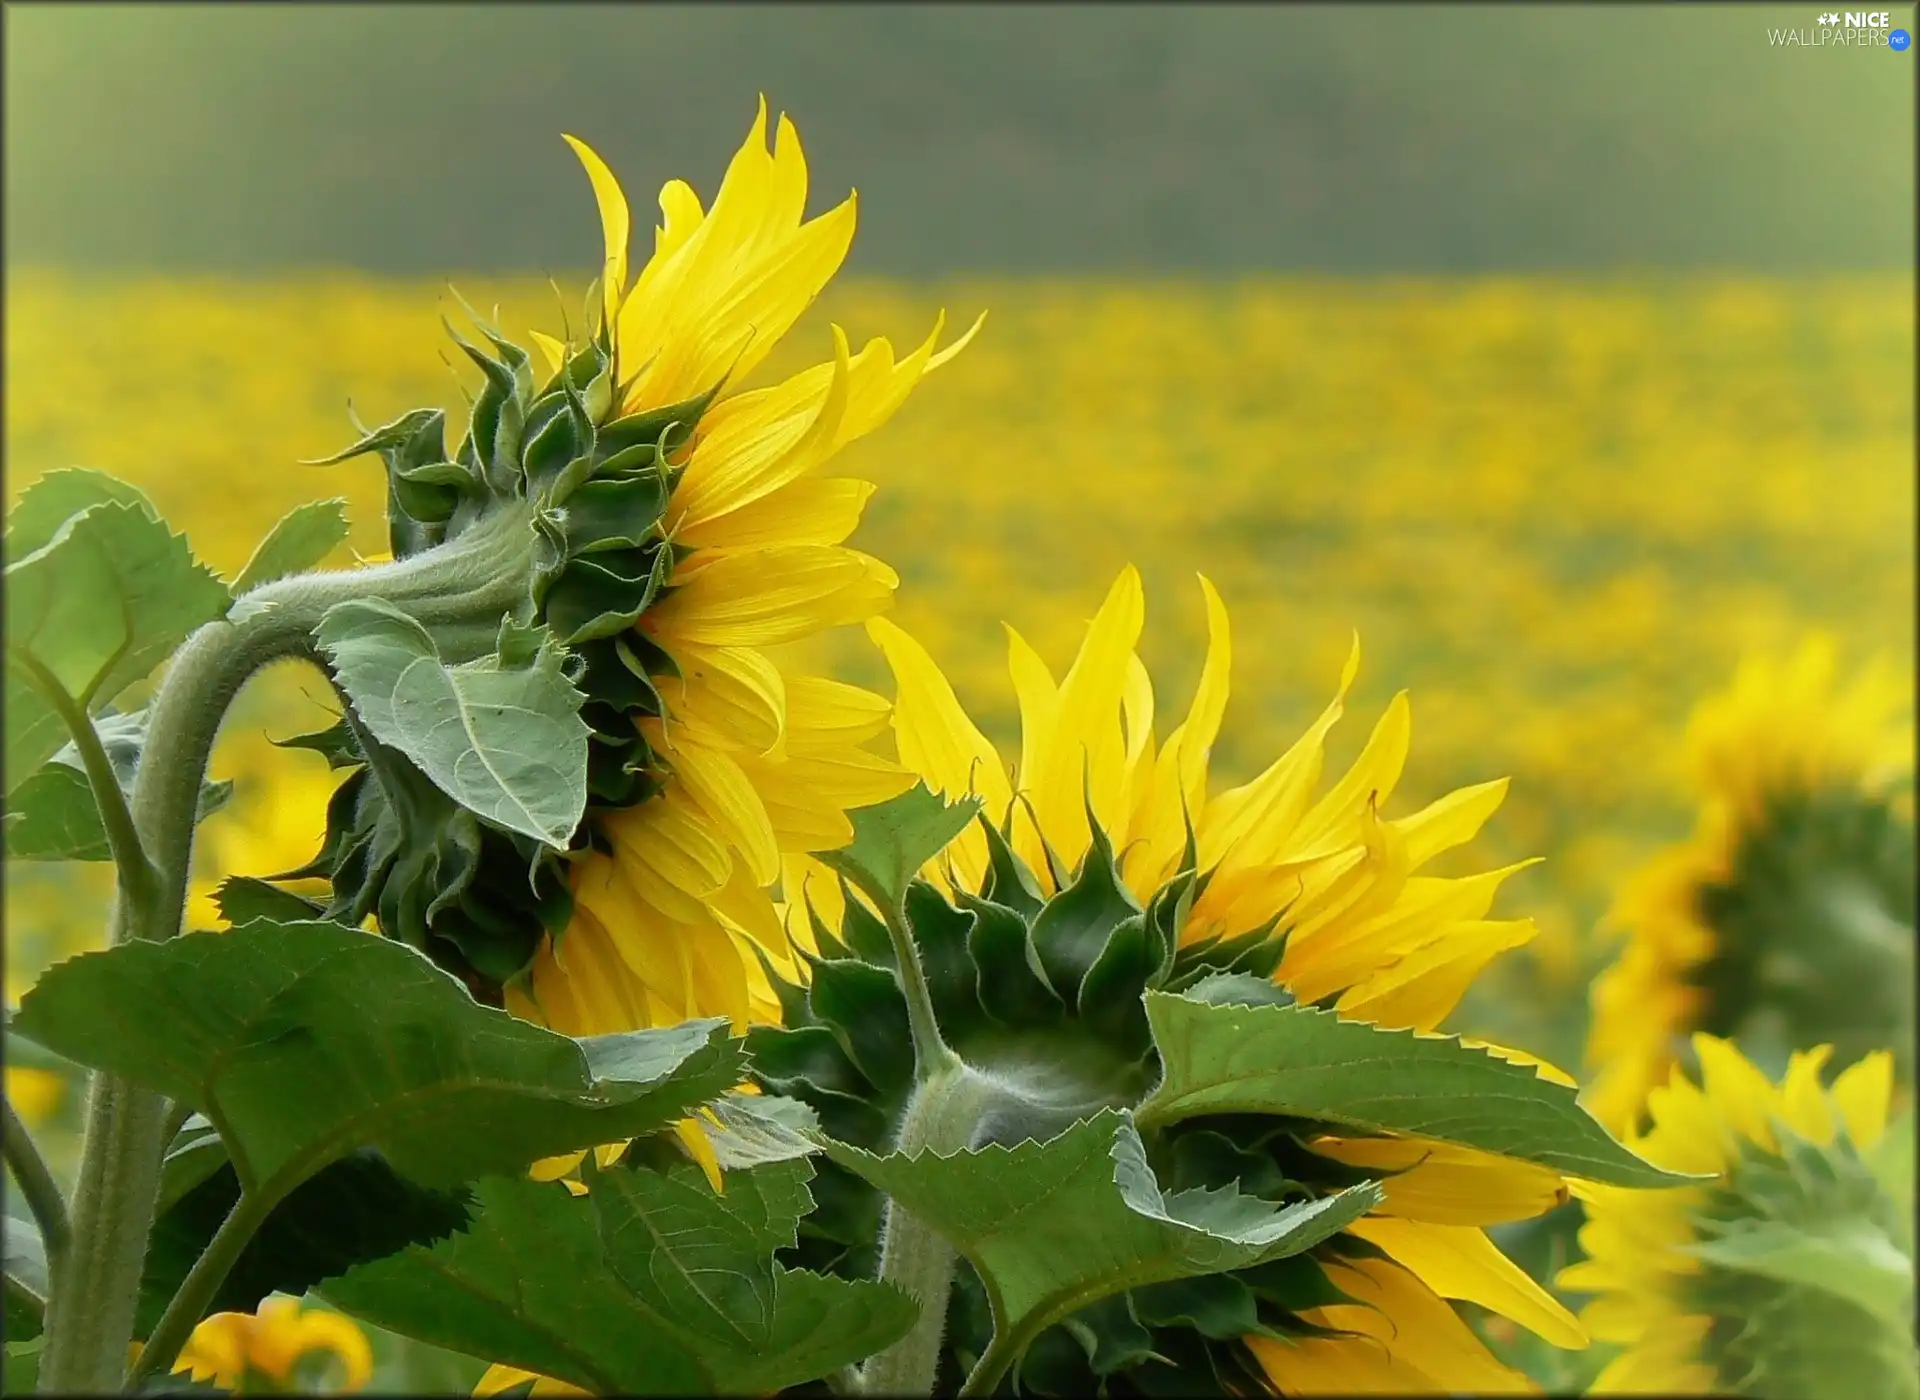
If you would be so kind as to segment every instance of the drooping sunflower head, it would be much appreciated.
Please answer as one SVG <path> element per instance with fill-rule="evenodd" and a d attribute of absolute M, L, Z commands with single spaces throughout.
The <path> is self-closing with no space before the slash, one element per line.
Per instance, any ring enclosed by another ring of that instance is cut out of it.
<path fill-rule="evenodd" d="M 1163 742 L 1155 736 L 1151 680 L 1134 653 L 1144 618 L 1139 577 L 1130 569 L 1115 583 L 1067 673 L 1058 680 L 1015 632 L 1010 662 L 1023 725 L 1018 762 L 1004 764 L 923 648 L 884 620 L 869 625 L 897 681 L 893 726 L 901 762 L 940 794 L 982 798 L 981 820 L 921 871 L 904 904 L 943 1036 L 968 1067 L 1022 1088 L 1020 1111 L 981 1124 L 982 1142 L 1044 1138 L 1104 1108 L 1135 1108 L 1160 1078 L 1142 993 L 1228 986 L 1241 999 L 1318 1005 L 1385 1027 L 1433 1031 L 1489 959 L 1531 935 L 1530 923 L 1486 918 L 1505 869 L 1454 880 L 1416 874 L 1436 853 L 1469 840 L 1501 800 L 1504 783 L 1465 789 L 1397 820 L 1381 815 L 1407 757 L 1408 707 L 1397 697 L 1348 773 L 1322 788 L 1323 747 L 1358 663 L 1350 660 L 1334 701 L 1295 746 L 1249 784 L 1212 791 L 1208 759 L 1225 710 L 1230 643 L 1227 610 L 1203 580 L 1212 640 L 1188 717 Z M 1305 1254 L 1233 1273 L 1131 1290 L 1042 1333 L 1018 1368 L 1022 1390 L 1040 1394 L 1153 1393 L 1157 1385 L 1245 1394 L 1528 1389 L 1476 1339 L 1450 1300 L 1473 1300 L 1569 1348 L 1586 1345 L 1577 1323 L 1494 1247 L 1482 1227 L 1541 1214 L 1566 1197 L 1555 1171 L 1465 1147 L 1298 1118 L 1216 1113 L 1142 1131 L 1149 1163 L 1169 1191 L 1230 1189 L 1276 1202 L 1322 1198 L 1366 1178 L 1386 1177 L 1383 1204 Z M 794 870 L 789 915 L 804 974 L 782 988 L 785 1026 L 755 1028 L 748 1039 L 762 1086 L 809 1102 L 829 1135 L 880 1152 L 892 1145 L 911 1086 L 913 1053 L 887 935 L 874 911 L 819 866 Z M 870 1275 L 883 1203 L 873 1190 L 826 1161 L 798 1251 L 809 1266 Z M 986 1343 L 990 1324 L 979 1281 L 964 1267 L 951 1306 L 942 1385 L 957 1385 Z"/>
<path fill-rule="evenodd" d="M 1593 1393 L 1750 1395 L 1768 1397 L 1912 1396 L 1920 1393 L 1911 1329 L 1911 1262 L 1900 1246 L 1912 1206 L 1892 1199 L 1863 1158 L 1882 1143 L 1893 1084 L 1893 1057 L 1883 1050 L 1859 1059 L 1824 1087 L 1820 1077 L 1833 1052 L 1829 1046 L 1794 1053 L 1776 1085 L 1727 1041 L 1696 1033 L 1697 1084 L 1678 1067 L 1648 1098 L 1649 1129 L 1626 1139 L 1643 1157 L 1669 1170 L 1718 1176 L 1711 1184 L 1645 1191 L 1576 1184 L 1588 1214 L 1578 1239 L 1587 1258 L 1561 1272 L 1562 1287 L 1599 1295 L 1581 1315 L 1594 1336 L 1626 1348 L 1594 1381 Z"/>
<path fill-rule="evenodd" d="M 1848 1059 L 1881 1045 L 1908 1046 L 1913 1038 L 1914 839 L 1912 830 L 1910 692 L 1889 668 L 1873 665 L 1842 681 L 1832 644 L 1816 637 L 1786 660 L 1754 659 L 1743 665 L 1730 688 L 1701 702 L 1688 729 L 1688 751 L 1701 808 L 1692 838 L 1660 855 L 1625 886 L 1612 917 L 1629 935 L 1619 961 L 1596 981 L 1588 1063 L 1598 1073 L 1590 1107 L 1609 1125 L 1632 1121 L 1673 1063 L 1687 1061 L 1690 1031 L 1735 1038 L 1775 1074 L 1793 1047 L 1827 1042 Z M 1904 1048 L 1898 1062 L 1903 1079 L 1911 1070 Z"/>
<path fill-rule="evenodd" d="M 595 319 L 584 345 L 534 335 L 544 365 L 484 324 L 485 347 L 459 340 L 485 376 L 461 443 L 449 454 L 439 410 L 410 413 L 344 453 L 378 451 L 387 463 L 394 565 L 517 530 L 532 541 L 527 593 L 513 621 L 541 625 L 562 645 L 590 732 L 586 814 L 565 857 L 461 809 L 404 761 L 342 731 L 333 745 L 356 771 L 333 800 L 326 851 L 310 870 L 332 878 L 336 917 L 377 915 L 385 932 L 424 947 L 489 997 L 574 1034 L 622 1030 L 719 1012 L 743 1020 L 774 1002 L 744 944 L 781 938 L 770 894 L 783 854 L 829 849 L 850 837 L 845 810 L 894 795 L 911 780 L 863 746 L 886 726 L 886 702 L 847 685 L 789 672 L 767 649 L 886 609 L 898 579 L 885 564 L 845 545 L 873 488 L 818 471 L 843 446 L 883 425 L 922 377 L 962 349 L 966 337 L 936 353 L 940 325 L 905 358 L 878 337 L 855 353 L 835 326 L 832 359 L 772 386 L 747 387 L 750 374 L 836 272 L 854 233 L 854 200 L 807 220 L 807 168 L 793 125 L 783 117 L 769 151 L 765 102 L 707 209 L 684 181 L 664 186 L 652 255 L 629 277 L 630 212 L 616 179 L 592 149 L 570 137 L 599 202 L 607 247 Z M 499 644 L 488 628 L 435 636 L 444 659 L 455 664 Z"/>

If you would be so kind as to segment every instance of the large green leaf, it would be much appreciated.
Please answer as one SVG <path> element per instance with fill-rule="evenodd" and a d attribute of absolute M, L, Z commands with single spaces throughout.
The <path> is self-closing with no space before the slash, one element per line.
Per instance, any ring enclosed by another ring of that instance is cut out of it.
<path fill-rule="evenodd" d="M 356 600 L 330 609 L 315 634 L 361 719 L 377 739 L 401 751 L 446 794 L 486 820 L 564 851 L 585 810 L 589 727 L 579 716 L 583 698 L 562 672 L 563 651 L 544 638 L 530 647 L 526 630 L 508 627 L 516 655 L 506 660 L 497 655 L 448 666 L 425 627 L 386 603 Z"/>
<path fill-rule="evenodd" d="M 50 761 L 7 796 L 5 849 L 8 859 L 107 861 L 112 856 L 97 804 L 77 748 L 71 743 L 54 754 Z M 125 714 L 101 715 L 93 721 L 122 791 L 130 796 L 146 734 L 146 710 Z M 202 820 L 224 806 L 234 790 L 231 780 L 203 784 L 197 816 Z"/>
<path fill-rule="evenodd" d="M 349 536 L 345 497 L 301 504 L 279 520 L 257 548 L 231 587 L 235 597 L 264 583 L 312 569 Z"/>
<path fill-rule="evenodd" d="M 44 1306 L 48 1291 L 47 1259 L 40 1229 L 16 1201 L 16 1190 L 10 1178 L 5 1181 L 6 1207 L 4 1221 L 4 1335 L 11 1341 L 27 1341 L 42 1332 Z"/>
<path fill-rule="evenodd" d="M 389 1330 L 547 1375 L 605 1394 L 765 1394 L 823 1376 L 888 1346 L 909 1330 L 917 1311 L 911 1300 L 890 1286 L 785 1269 L 773 1261 L 774 1250 L 794 1245 L 798 1220 L 812 1206 L 803 1159 L 727 1173 L 725 1194 L 717 1197 L 692 1164 L 626 1167 L 591 1174 L 587 1196 L 572 1197 L 558 1184 L 493 1178 L 479 1184 L 480 1211 L 466 1232 L 355 1270 L 321 1289 L 331 1303 Z"/>
<path fill-rule="evenodd" d="M 53 686 L 85 710 L 97 710 L 164 659 L 197 627 L 220 616 L 231 601 L 226 589 L 212 573 L 194 561 L 183 538 L 172 533 L 144 501 L 115 498 L 106 478 L 76 483 L 69 474 L 36 484 L 16 507 L 6 543 L 6 785 L 11 791 L 31 776 L 70 737 L 45 689 Z M 40 538 L 54 513 L 91 492 L 97 499 Z"/>
<path fill-rule="evenodd" d="M 1303 1006 L 1210 1005 L 1184 995 L 1148 992 L 1147 1011 L 1163 1066 L 1163 1079 L 1137 1112 L 1143 1129 L 1204 1115 L 1244 1113 L 1293 1116 L 1371 1132 L 1400 1132 L 1451 1142 L 1540 1164 L 1583 1178 L 1627 1186 L 1671 1186 L 1691 1179 L 1661 1171 L 1620 1146 L 1576 1101 L 1576 1090 L 1542 1079 L 1535 1070 L 1445 1037 L 1382 1029 Z"/>
<path fill-rule="evenodd" d="M 949 805 L 920 784 L 884 803 L 848 812 L 855 833 L 851 842 L 841 849 L 820 853 L 817 858 L 847 878 L 886 907 L 895 906 L 903 896 L 908 883 L 924 863 L 934 858 L 973 820 L 980 807 L 979 799 L 969 797 Z"/>
<path fill-rule="evenodd" d="M 1142 1141 L 1127 1115 L 1108 1109 L 1047 1140 L 957 1152 L 878 1156 L 837 1141 L 823 1140 L 824 1151 L 951 1242 L 974 1265 L 993 1303 L 996 1336 L 1012 1338 L 1015 1349 L 1081 1307 L 1130 1288 L 1239 1269 L 1301 1253 L 1334 1234 L 1382 1200 L 1379 1185 L 1367 1182 L 1326 1197 L 1282 1207 L 1232 1189 L 1163 1192 L 1145 1157 Z"/>
<path fill-rule="evenodd" d="M 163 943 L 135 942 L 59 963 L 27 994 L 15 1016 L 21 1033 L 82 1064 L 130 1079 L 198 1109 L 220 1128 L 244 1188 L 270 1202 L 356 1147 L 376 1147 L 400 1174 L 426 1186 L 452 1187 L 491 1172 L 519 1172 L 531 1160 L 651 1131 L 739 1082 L 743 1057 L 718 1020 L 575 1040 L 475 1003 L 459 982 L 408 946 L 328 922 L 277 924 L 262 920 L 229 932 L 188 934 Z"/>
<path fill-rule="evenodd" d="M 150 499 L 134 485 L 102 472 L 77 467 L 49 471 L 30 485 L 6 517 L 5 560 L 10 564 L 44 547 L 67 521 L 91 507 L 108 503 L 132 504 L 158 516 Z"/>

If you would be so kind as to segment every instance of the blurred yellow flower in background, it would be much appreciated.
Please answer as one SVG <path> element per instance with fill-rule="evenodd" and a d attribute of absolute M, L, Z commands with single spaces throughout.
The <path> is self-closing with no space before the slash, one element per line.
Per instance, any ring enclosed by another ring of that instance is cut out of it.
<path fill-rule="evenodd" d="M 263 1301 L 255 1313 L 220 1312 L 204 1319 L 195 1329 L 172 1369 L 175 1373 L 188 1372 L 195 1381 L 212 1381 L 223 1388 L 248 1395 L 295 1389 L 307 1357 L 327 1360 L 335 1379 L 321 1388 L 330 1393 L 361 1391 L 372 1375 L 372 1353 L 366 1336 L 352 1320 L 336 1312 L 304 1307 L 290 1297 L 272 1296 Z"/>
<path fill-rule="evenodd" d="M 1910 804 L 1913 750 L 1911 682 L 1883 659 L 1843 677 L 1832 638 L 1815 636 L 1785 657 L 1755 656 L 1743 663 L 1730 686 L 1700 702 L 1686 732 L 1693 787 L 1701 806 L 1692 838 L 1667 850 L 1626 881 L 1612 917 L 1629 938 L 1618 959 L 1595 983 L 1586 1063 L 1597 1075 L 1588 1106 L 1611 1126 L 1632 1122 L 1696 1030 L 1763 1041 L 1745 1048 L 1773 1059 L 1816 1041 L 1834 1041 L 1845 1055 L 1912 1040 L 1914 872 L 1910 805 L 1902 819 L 1900 785 Z"/>
<path fill-rule="evenodd" d="M 1783 1228 L 1808 1231 L 1807 1252 L 1851 1244 L 1874 1231 L 1896 1233 L 1912 1206 L 1880 1197 L 1856 1154 L 1875 1148 L 1886 1131 L 1894 1063 L 1880 1051 L 1856 1061 L 1823 1088 L 1820 1075 L 1833 1054 L 1830 1045 L 1795 1053 L 1777 1085 L 1725 1040 L 1698 1033 L 1692 1040 L 1702 1073 L 1697 1084 L 1678 1068 L 1648 1098 L 1650 1129 L 1625 1133 L 1626 1143 L 1658 1167 L 1719 1178 L 1696 1186 L 1639 1191 L 1576 1182 L 1588 1216 L 1578 1238 L 1588 1258 L 1560 1273 L 1562 1287 L 1599 1295 L 1580 1315 L 1595 1337 L 1626 1348 L 1595 1380 L 1591 1393 L 1792 1397 L 1913 1394 L 1916 1376 L 1910 1338 L 1874 1326 L 1867 1308 L 1795 1283 L 1794 1274 L 1747 1270 L 1715 1259 L 1714 1242 L 1771 1239 Z M 1897 1290 L 1899 1279 L 1877 1279 L 1859 1268 L 1872 1257 L 1835 1254 L 1830 1268 L 1856 1274 L 1856 1288 Z"/>

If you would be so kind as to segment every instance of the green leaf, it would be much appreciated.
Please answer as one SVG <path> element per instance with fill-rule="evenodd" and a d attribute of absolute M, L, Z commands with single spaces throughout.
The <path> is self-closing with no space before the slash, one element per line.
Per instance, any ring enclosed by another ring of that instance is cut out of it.
<path fill-rule="evenodd" d="M 37 1336 L 29 1340 L 22 1340 L 9 1329 L 10 1335 L 4 1346 L 4 1373 L 0 1377 L 0 1395 L 31 1395 L 36 1392 L 38 1367 L 45 1342 L 44 1336 Z"/>
<path fill-rule="evenodd" d="M 774 1250 L 795 1244 L 797 1222 L 812 1206 L 805 1161 L 786 1161 L 727 1174 L 725 1194 L 717 1197 L 691 1163 L 662 1170 L 622 1167 L 590 1174 L 588 1195 L 574 1198 L 558 1184 L 494 1178 L 479 1184 L 480 1211 L 466 1233 L 355 1270 L 321 1290 L 330 1302 L 381 1327 L 441 1346 L 485 1356 L 604 1394 L 765 1394 L 821 1377 L 874 1353 L 904 1335 L 917 1315 L 914 1303 L 892 1287 L 785 1269 L 773 1261 Z"/>
<path fill-rule="evenodd" d="M 1133 1288 L 1243 1268 L 1302 1253 L 1336 1233 L 1384 1199 L 1380 1187 L 1371 1181 L 1321 1199 L 1280 1207 L 1229 1188 L 1164 1192 L 1147 1162 L 1141 1140 L 1128 1116 L 1108 1109 L 1050 1139 L 955 1153 L 879 1156 L 827 1139 L 822 1149 L 951 1242 L 977 1270 L 993 1303 L 996 1334 L 1018 1339 L 1019 1346 L 1086 1304 Z"/>
<path fill-rule="evenodd" d="M 11 859 L 108 861 L 112 857 L 98 807 L 77 748 L 70 742 L 7 797 L 6 855 Z M 130 797 L 140 754 L 145 744 L 147 715 L 143 709 L 129 714 L 102 714 L 93 723 L 123 792 Z M 232 781 L 203 783 L 197 818 L 203 820 L 220 809 L 232 797 Z"/>
<path fill-rule="evenodd" d="M 802 1101 L 777 1095 L 755 1094 L 729 1094 L 707 1106 L 715 1121 L 709 1122 L 704 1115 L 695 1120 L 714 1148 L 719 1165 L 728 1172 L 806 1156 L 821 1151 L 814 1135 L 820 1126 L 814 1110 Z"/>
<path fill-rule="evenodd" d="M 367 729 L 381 741 L 401 751 L 446 794 L 486 820 L 564 851 L 585 810 L 589 726 L 579 717 L 583 698 L 562 672 L 563 651 L 548 644 L 525 667 L 504 667 L 492 656 L 452 666 L 444 663 L 428 630 L 389 604 L 365 600 L 340 604 L 327 612 L 315 634 Z"/>
<path fill-rule="evenodd" d="M 1670 1186 L 1694 1179 L 1656 1169 L 1620 1145 L 1576 1102 L 1576 1090 L 1541 1079 L 1533 1069 L 1463 1045 L 1455 1038 L 1383 1029 L 1303 1006 L 1209 1005 L 1187 996 L 1148 992 L 1147 1011 L 1163 1064 L 1163 1080 L 1137 1111 L 1141 1125 L 1158 1127 L 1202 1115 L 1248 1113 L 1301 1117 L 1369 1132 L 1398 1132 L 1437 1139 L 1541 1164 L 1583 1178 L 1626 1186 Z"/>
<path fill-rule="evenodd" d="M 947 806 L 921 783 L 885 803 L 848 812 L 855 833 L 851 843 L 838 850 L 819 853 L 816 858 L 853 882 L 886 908 L 896 907 L 919 867 L 939 854 L 973 820 L 981 805 L 978 798 L 969 797 Z"/>
<path fill-rule="evenodd" d="M 338 924 L 256 922 L 229 932 L 188 934 L 162 943 L 136 942 L 67 960 L 48 970 L 16 1013 L 20 1031 L 75 1061 L 131 1080 L 199 1110 L 220 1127 L 244 1187 L 270 1201 L 357 1147 L 376 1147 L 401 1174 L 424 1186 L 452 1187 L 489 1172 L 518 1172 L 535 1159 L 648 1132 L 727 1090 L 741 1078 L 742 1056 L 719 1020 L 574 1040 L 477 1004 L 457 981 L 408 946 Z"/>
<path fill-rule="evenodd" d="M 4 1331 L 10 1341 L 21 1342 L 39 1336 L 43 1327 L 44 1304 L 49 1292 L 47 1261 L 42 1237 L 36 1222 L 24 1215 L 15 1213 L 15 1189 L 10 1178 L 6 1182 L 7 1207 L 4 1224 Z"/>
<path fill-rule="evenodd" d="M 1915 1127 L 1913 1110 L 1909 1108 L 1890 1123 L 1875 1148 L 1862 1154 L 1868 1169 L 1894 1206 L 1894 1217 L 1901 1233 L 1898 1243 L 1910 1252 L 1913 1246 L 1913 1225 L 1915 1201 Z"/>
<path fill-rule="evenodd" d="M 378 1153 L 361 1150 L 334 1162 L 295 1189 L 267 1215 L 211 1298 L 202 1315 L 223 1311 L 252 1312 L 274 1291 L 297 1296 L 359 1264 L 385 1258 L 414 1244 L 429 1244 L 465 1227 L 468 1217 L 468 1194 L 423 1188 L 398 1175 Z M 185 1191 L 170 1197 L 163 1183 L 163 1203 L 150 1233 L 137 1313 L 136 1336 L 147 1337 L 241 1195 L 237 1175 L 222 1153 L 213 1170 Z M 192 1149 L 196 1167 L 205 1165 L 209 1151 L 199 1141 Z"/>
<path fill-rule="evenodd" d="M 325 911 L 321 906 L 301 896 L 260 879 L 236 876 L 227 878 L 215 891 L 214 900 L 223 918 L 231 925 L 237 926 L 259 918 L 280 922 L 293 922 L 322 919 Z"/>
<path fill-rule="evenodd" d="M 44 687 L 55 687 L 82 709 L 95 712 L 164 659 L 197 627 L 222 615 L 231 600 L 214 574 L 193 560 L 186 543 L 140 503 L 117 500 L 91 506 L 60 523 L 43 545 L 16 557 L 14 531 L 8 532 L 9 558 L 5 571 L 7 668 L 6 691 L 6 783 L 10 792 L 27 779 L 71 737 Z M 42 509 L 31 490 L 15 513 L 28 512 L 28 525 L 39 526 Z"/>
<path fill-rule="evenodd" d="M 301 504 L 279 520 L 261 542 L 231 587 L 235 597 L 270 581 L 314 569 L 337 546 L 346 540 L 350 530 L 344 497 Z"/>
<path fill-rule="evenodd" d="M 6 518 L 5 559 L 10 564 L 44 547 L 69 519 L 98 504 L 115 503 L 135 505 L 158 517 L 150 499 L 134 485 L 98 471 L 70 467 L 46 473 L 28 487 Z"/>
<path fill-rule="evenodd" d="M 1782 1221 L 1754 1220 L 1729 1223 L 1718 1238 L 1698 1240 L 1685 1251 L 1714 1266 L 1820 1290 L 1857 1306 L 1906 1337 L 1911 1329 L 1914 1282 L 1911 1258 L 1872 1222 L 1858 1218 L 1846 1218 L 1800 1227 Z"/>

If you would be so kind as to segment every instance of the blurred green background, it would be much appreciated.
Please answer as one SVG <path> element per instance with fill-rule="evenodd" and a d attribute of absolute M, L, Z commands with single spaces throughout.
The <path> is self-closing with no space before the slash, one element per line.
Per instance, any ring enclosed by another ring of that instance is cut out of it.
<path fill-rule="evenodd" d="M 638 193 L 682 172 L 716 170 L 737 142 L 755 90 L 801 118 L 819 192 L 868 194 L 853 274 L 1275 270 L 1433 272 L 1667 268 L 1780 272 L 1905 267 L 1913 261 L 1915 53 L 1773 45 L 1768 30 L 1814 28 L 1815 5 L 913 6 L 50 6 L 6 6 L 6 256 L 11 265 L 217 270 L 341 266 L 393 273 L 581 268 L 576 171 L 557 142 L 563 128 L 592 142 Z"/>

